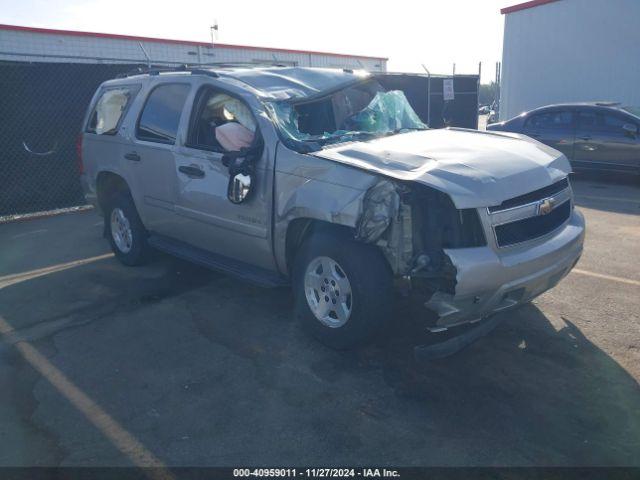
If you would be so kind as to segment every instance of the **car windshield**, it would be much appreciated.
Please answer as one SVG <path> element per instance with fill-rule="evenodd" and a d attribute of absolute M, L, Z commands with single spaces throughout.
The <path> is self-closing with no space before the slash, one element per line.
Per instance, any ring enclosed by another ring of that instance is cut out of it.
<path fill-rule="evenodd" d="M 634 106 L 625 106 L 621 108 L 625 109 L 624 110 L 638 117 L 640 117 L 640 107 Z"/>
<path fill-rule="evenodd" d="M 269 102 L 268 107 L 283 138 L 296 150 L 307 151 L 320 150 L 324 145 L 357 140 L 364 140 L 411 130 L 422 130 L 427 128 L 412 108 L 403 92 L 399 90 L 385 90 L 377 80 L 369 80 L 349 86 L 317 99 L 296 102 L 286 101 Z"/>

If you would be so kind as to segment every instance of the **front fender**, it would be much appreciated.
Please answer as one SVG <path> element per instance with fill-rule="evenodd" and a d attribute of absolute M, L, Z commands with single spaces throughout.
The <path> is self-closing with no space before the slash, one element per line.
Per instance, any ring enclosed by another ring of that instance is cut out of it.
<path fill-rule="evenodd" d="M 279 270 L 284 273 L 288 272 L 286 253 L 287 231 L 292 221 L 301 218 L 320 221 L 336 225 L 354 228 L 362 211 L 362 202 L 365 192 L 379 180 L 379 176 L 334 162 L 294 152 L 279 143 L 277 150 L 275 176 L 274 215 L 274 254 Z"/>
<path fill-rule="evenodd" d="M 286 273 L 289 268 L 286 257 L 286 247 L 287 231 L 292 221 L 299 219 L 315 220 L 337 225 L 354 228 L 360 213 L 364 191 L 357 189 L 283 173 L 276 173 L 277 196 L 276 201 L 274 237 L 274 252 L 279 270 Z"/>

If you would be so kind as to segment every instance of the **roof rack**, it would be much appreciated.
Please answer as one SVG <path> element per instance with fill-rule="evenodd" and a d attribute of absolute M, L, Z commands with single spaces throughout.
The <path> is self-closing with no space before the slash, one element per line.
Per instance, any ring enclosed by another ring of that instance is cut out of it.
<path fill-rule="evenodd" d="M 200 74 L 215 77 L 220 76 L 214 71 L 209 69 L 210 67 L 225 68 L 248 68 L 271 67 L 287 67 L 288 65 L 277 62 L 262 61 L 264 62 L 214 62 L 190 66 L 185 64 L 174 67 L 138 67 L 131 71 L 118 74 L 116 78 L 126 78 L 130 76 L 147 74 L 150 75 L 158 75 L 164 72 L 189 72 L 192 74 Z"/>
<path fill-rule="evenodd" d="M 206 69 L 201 66 L 190 66 L 185 64 L 175 67 L 139 67 L 131 71 L 123 73 L 117 75 L 116 78 L 125 78 L 136 75 L 142 75 L 146 74 L 151 75 L 158 75 L 164 72 L 188 72 L 192 74 L 207 75 L 213 77 L 218 77 L 217 73 L 211 70 Z"/>

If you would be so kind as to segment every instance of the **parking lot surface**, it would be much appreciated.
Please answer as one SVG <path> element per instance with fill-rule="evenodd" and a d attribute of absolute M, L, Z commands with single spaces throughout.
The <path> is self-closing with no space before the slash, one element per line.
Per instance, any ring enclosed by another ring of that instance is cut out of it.
<path fill-rule="evenodd" d="M 307 337 L 291 316 L 291 293 L 286 289 L 262 289 L 160 254 L 147 267 L 125 268 L 113 258 L 101 233 L 101 219 L 94 211 L 0 225 L 0 465 L 78 465 L 87 466 L 154 465 L 182 466 L 295 465 L 640 465 L 640 183 L 635 179 L 575 177 L 576 202 L 588 221 L 585 251 L 575 270 L 554 289 L 517 311 L 505 313 L 503 324 L 455 356 L 422 364 L 413 360 L 412 347 L 437 334 L 416 334 L 401 309 L 387 338 L 358 351 L 335 352 Z"/>

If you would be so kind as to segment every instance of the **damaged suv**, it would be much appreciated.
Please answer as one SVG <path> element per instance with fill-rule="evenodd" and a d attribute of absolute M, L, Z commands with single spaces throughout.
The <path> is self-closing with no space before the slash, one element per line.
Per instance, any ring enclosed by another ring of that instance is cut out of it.
<path fill-rule="evenodd" d="M 567 159 L 563 154 L 521 134 L 454 129 L 430 130 L 418 115 L 409 89 L 413 77 L 363 73 L 344 70 L 285 67 L 186 69 L 175 71 L 148 71 L 108 81 L 100 85 L 89 108 L 81 138 L 82 182 L 87 196 L 105 215 L 105 233 L 117 258 L 127 265 L 143 264 L 152 248 L 267 286 L 292 285 L 297 318 L 322 342 L 341 349 L 366 341 L 393 319 L 397 289 L 419 299 L 426 327 L 434 331 L 481 320 L 497 312 L 523 304 L 557 284 L 571 270 L 581 255 L 585 229 L 583 217 L 574 207 Z"/>

